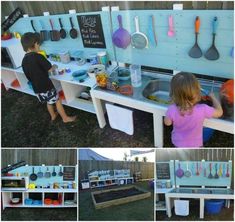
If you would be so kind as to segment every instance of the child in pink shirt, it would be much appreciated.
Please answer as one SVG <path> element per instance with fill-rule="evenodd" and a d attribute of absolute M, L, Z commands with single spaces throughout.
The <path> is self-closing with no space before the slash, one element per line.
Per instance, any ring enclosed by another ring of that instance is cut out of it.
<path fill-rule="evenodd" d="M 174 103 L 168 107 L 164 121 L 165 125 L 169 126 L 173 124 L 173 129 L 171 138 L 173 144 L 177 147 L 199 147 L 203 146 L 202 132 L 203 130 L 203 123 L 206 118 L 217 118 L 223 115 L 223 111 L 219 102 L 216 98 L 213 93 L 209 93 L 212 100 L 213 108 L 205 104 L 197 104 L 201 99 L 201 91 L 200 84 L 194 75 L 190 73 L 181 72 L 174 76 L 171 81 L 171 88 L 170 95 Z"/>

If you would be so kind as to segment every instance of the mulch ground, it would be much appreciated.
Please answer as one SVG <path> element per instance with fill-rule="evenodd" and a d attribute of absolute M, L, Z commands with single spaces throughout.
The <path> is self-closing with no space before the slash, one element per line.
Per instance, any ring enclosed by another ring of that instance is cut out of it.
<path fill-rule="evenodd" d="M 97 204 L 98 203 L 99 203 L 112 200 L 123 198 L 131 196 L 140 195 L 138 194 L 143 194 L 144 192 L 139 190 L 135 188 L 129 188 L 131 189 L 116 190 L 108 192 L 101 193 L 99 194 L 95 194 L 94 196 Z"/>
<path fill-rule="evenodd" d="M 1 211 L 1 220 L 4 221 L 77 221 L 77 208 L 52 208 L 48 209 L 42 208 L 7 208 Z"/>
<path fill-rule="evenodd" d="M 154 147 L 153 134 L 153 118 L 151 114 L 142 111 L 134 110 L 134 122 L 135 130 L 134 135 L 131 136 L 119 131 L 110 128 L 108 121 L 104 129 L 101 129 L 98 124 L 95 114 L 86 112 L 65 106 L 66 112 L 70 115 L 77 115 L 78 119 L 73 123 L 64 124 L 59 116 L 54 122 L 50 122 L 50 118 L 45 105 L 40 104 L 37 99 L 38 98 L 13 90 L 6 91 L 2 89 L 1 105 L 2 111 L 1 125 L 2 129 L 2 147 Z M 206 147 L 234 147 L 234 135 L 225 133 L 219 131 L 215 131 L 214 134 L 208 142 L 203 145 Z M 164 147 L 172 147 L 170 136 L 171 134 L 171 127 L 164 127 Z"/>

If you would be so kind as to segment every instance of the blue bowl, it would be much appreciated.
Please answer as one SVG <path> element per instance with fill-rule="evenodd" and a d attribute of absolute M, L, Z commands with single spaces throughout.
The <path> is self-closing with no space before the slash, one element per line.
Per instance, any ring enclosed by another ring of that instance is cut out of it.
<path fill-rule="evenodd" d="M 205 208 L 207 212 L 207 213 L 212 214 L 216 214 L 220 213 L 221 210 L 224 204 L 224 200 L 206 200 L 205 203 Z"/>
<path fill-rule="evenodd" d="M 85 70 L 80 70 L 73 72 L 72 75 L 74 79 L 78 81 L 83 80 L 86 78 L 87 78 L 88 74 L 87 76 L 87 71 Z"/>
<path fill-rule="evenodd" d="M 40 200 L 33 200 L 33 203 L 31 204 L 36 205 L 42 205 L 42 201 Z"/>
<path fill-rule="evenodd" d="M 214 132 L 214 129 L 203 127 L 203 142 L 205 142 L 209 141 L 212 136 Z"/>
<path fill-rule="evenodd" d="M 31 199 L 25 199 L 25 205 L 32 205 L 33 204 L 33 200 Z"/>

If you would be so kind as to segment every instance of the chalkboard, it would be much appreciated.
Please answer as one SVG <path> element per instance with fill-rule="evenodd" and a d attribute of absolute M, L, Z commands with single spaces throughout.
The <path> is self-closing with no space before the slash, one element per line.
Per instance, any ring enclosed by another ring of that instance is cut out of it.
<path fill-rule="evenodd" d="M 102 24 L 100 15 L 98 14 L 96 15 L 81 15 L 77 16 L 78 21 L 80 29 L 82 39 L 84 48 L 106 48 Z"/>
<path fill-rule="evenodd" d="M 64 167 L 63 170 L 63 180 L 66 181 L 74 181 L 75 179 L 75 167 Z"/>
<path fill-rule="evenodd" d="M 156 163 L 156 169 L 157 175 L 157 179 L 170 179 L 170 168 L 169 163 Z"/>
<path fill-rule="evenodd" d="M 2 24 L 2 27 L 3 31 L 7 31 L 19 18 L 23 17 L 23 12 L 20 8 L 16 8 L 8 17 Z"/>

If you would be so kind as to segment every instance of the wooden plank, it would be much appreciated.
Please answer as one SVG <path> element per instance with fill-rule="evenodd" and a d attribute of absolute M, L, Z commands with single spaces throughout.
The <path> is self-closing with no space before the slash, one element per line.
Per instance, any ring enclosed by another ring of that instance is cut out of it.
<path fill-rule="evenodd" d="M 151 193 L 140 188 L 135 186 L 127 186 L 125 187 L 124 187 L 113 189 L 98 191 L 93 192 L 91 193 L 92 199 L 96 209 L 99 209 L 109 207 L 114 205 L 118 205 L 122 204 L 139 200 L 147 198 L 151 196 Z M 144 193 L 128 197 L 122 198 L 117 199 L 103 202 L 99 203 L 96 203 L 95 197 L 93 197 L 97 194 L 106 193 L 114 191 L 130 189 L 131 188 L 135 188 L 143 192 Z"/>

